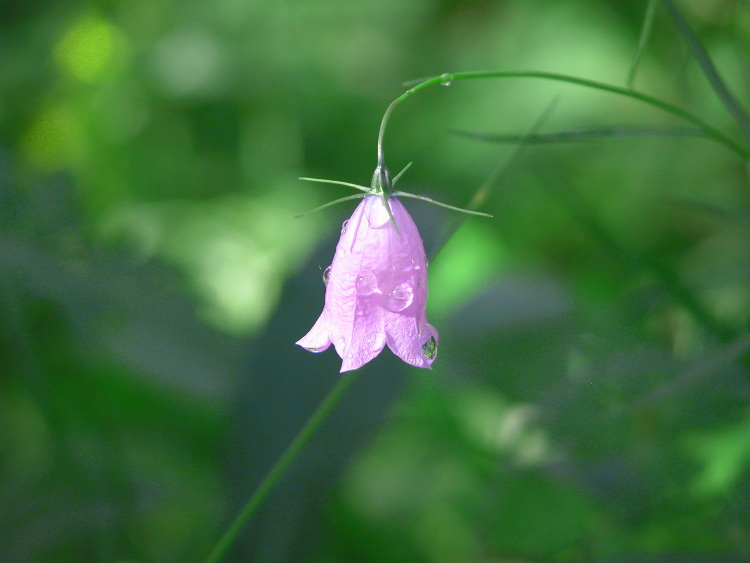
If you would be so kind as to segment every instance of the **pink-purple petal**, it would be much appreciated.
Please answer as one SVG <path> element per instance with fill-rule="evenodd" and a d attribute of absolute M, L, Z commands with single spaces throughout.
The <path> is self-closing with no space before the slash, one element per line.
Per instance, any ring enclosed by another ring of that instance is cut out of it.
<path fill-rule="evenodd" d="M 429 369 L 436 357 L 438 338 L 437 331 L 429 324 L 419 324 L 415 318 L 398 315 L 389 315 L 386 325 L 387 344 L 392 351 L 404 361 L 414 366 Z M 430 348 L 434 348 L 434 352 L 429 352 Z M 432 345 L 429 340 L 433 339 Z"/>
<path fill-rule="evenodd" d="M 342 356 L 341 372 L 357 369 L 377 356 L 382 350 L 386 344 L 385 331 L 385 319 L 384 310 L 371 300 L 358 300 L 351 340 Z"/>
<path fill-rule="evenodd" d="M 416 226 L 401 202 L 392 197 L 387 200 L 398 229 L 397 233 L 380 196 L 369 195 L 360 203 L 343 229 L 328 276 L 324 311 L 313 328 L 298 344 L 320 351 L 332 343 L 343 361 L 341 371 L 357 369 L 378 355 L 386 343 L 403 360 L 418 367 L 429 368 L 437 354 L 437 331 L 426 322 L 427 267 L 423 244 Z"/>
<path fill-rule="evenodd" d="M 329 348 L 331 341 L 329 337 L 329 328 L 325 309 L 316 322 L 308 333 L 303 338 L 296 342 L 296 344 L 314 353 L 319 353 L 324 351 Z"/>

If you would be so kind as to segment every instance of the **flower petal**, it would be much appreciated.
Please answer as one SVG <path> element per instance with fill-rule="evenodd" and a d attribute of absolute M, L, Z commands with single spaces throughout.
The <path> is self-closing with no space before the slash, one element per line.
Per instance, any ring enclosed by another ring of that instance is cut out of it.
<path fill-rule="evenodd" d="M 399 315 L 389 315 L 387 322 L 386 337 L 389 348 L 404 361 L 417 367 L 430 369 L 433 362 L 437 356 L 438 333 L 432 326 L 426 323 L 419 327 L 416 318 Z"/>
<path fill-rule="evenodd" d="M 329 317 L 329 336 L 334 345 L 339 356 L 345 359 L 352 337 L 354 327 L 357 304 L 357 294 L 355 282 L 359 272 L 362 260 L 362 247 L 369 230 L 367 223 L 363 218 L 366 197 L 357 207 L 351 217 L 345 224 L 333 259 L 326 289 L 325 308 Z"/>
<path fill-rule="evenodd" d="M 437 353 L 437 331 L 427 323 L 425 311 L 427 295 L 427 265 L 423 244 L 416 226 L 401 202 L 394 198 L 386 199 L 398 229 L 391 220 L 382 198 L 376 195 L 369 195 L 364 198 L 344 225 L 328 277 L 324 310 L 314 327 L 298 344 L 314 351 L 322 351 L 332 343 L 342 360 L 341 372 L 359 368 L 379 354 L 386 344 L 403 360 L 418 367 L 429 368 Z"/>
<path fill-rule="evenodd" d="M 377 356 L 382 350 L 386 343 L 385 328 L 385 311 L 372 299 L 360 298 L 357 302 L 354 325 L 352 329 L 352 336 L 342 357 L 341 372 L 357 369 Z"/>
<path fill-rule="evenodd" d="M 295 343 L 311 352 L 318 353 L 325 351 L 330 346 L 331 342 L 329 335 L 329 330 L 326 310 L 324 310 L 321 315 L 308 333 L 303 338 Z"/>

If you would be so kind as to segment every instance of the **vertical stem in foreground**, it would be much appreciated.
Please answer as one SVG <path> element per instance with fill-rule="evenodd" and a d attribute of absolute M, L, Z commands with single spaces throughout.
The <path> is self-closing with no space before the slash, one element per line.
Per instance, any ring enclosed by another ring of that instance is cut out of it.
<path fill-rule="evenodd" d="M 357 377 L 358 370 L 343 373 L 336 385 L 332 388 L 276 463 L 251 496 L 230 526 L 216 544 L 207 559 L 205 563 L 216 563 L 220 562 L 235 542 L 241 532 L 284 474 L 316 432 Z"/>

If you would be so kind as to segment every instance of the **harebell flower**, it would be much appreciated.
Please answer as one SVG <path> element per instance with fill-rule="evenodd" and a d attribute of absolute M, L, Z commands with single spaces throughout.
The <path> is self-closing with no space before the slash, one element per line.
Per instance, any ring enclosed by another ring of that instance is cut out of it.
<path fill-rule="evenodd" d="M 442 204 L 425 197 L 393 190 L 393 186 L 406 169 L 391 180 L 388 169 L 381 163 L 376 168 L 370 188 L 342 182 L 309 178 L 304 180 L 347 185 L 365 192 L 334 201 L 318 209 L 346 200 L 363 198 L 349 219 L 344 223 L 332 263 L 322 276 L 326 285 L 325 307 L 311 330 L 296 344 L 314 353 L 324 352 L 332 343 L 342 360 L 341 372 L 357 369 L 377 356 L 386 345 L 404 361 L 417 367 L 429 368 L 437 356 L 438 332 L 426 319 L 427 289 L 427 262 L 423 242 L 415 223 L 397 196 L 416 198 L 457 210 L 479 215 L 487 214 L 463 210 Z"/>

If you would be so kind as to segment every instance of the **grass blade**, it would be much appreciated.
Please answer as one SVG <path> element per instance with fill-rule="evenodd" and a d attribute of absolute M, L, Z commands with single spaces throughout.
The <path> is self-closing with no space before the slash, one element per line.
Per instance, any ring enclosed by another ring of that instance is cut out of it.
<path fill-rule="evenodd" d="M 617 126 L 579 129 L 575 130 L 527 135 L 509 134 L 500 134 L 465 131 L 451 131 L 456 134 L 481 141 L 501 143 L 510 143 L 523 141 L 528 144 L 547 144 L 571 141 L 583 141 L 591 139 L 611 137 L 615 138 L 649 136 L 679 136 L 715 139 L 699 128 L 672 128 Z"/>
<path fill-rule="evenodd" d="M 745 136 L 750 140 L 750 120 L 745 111 L 731 93 L 719 74 L 706 50 L 682 14 L 671 0 L 662 0 L 667 10 L 674 21 L 693 55 L 707 79 L 721 101 L 733 117 Z"/>
<path fill-rule="evenodd" d="M 637 47 L 630 64 L 626 82 L 628 88 L 632 89 L 635 77 L 636 71 L 641 59 L 652 30 L 655 12 L 656 0 L 648 0 L 646 12 Z"/>

